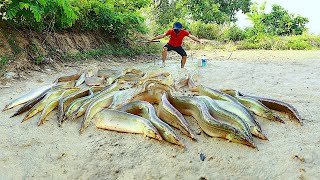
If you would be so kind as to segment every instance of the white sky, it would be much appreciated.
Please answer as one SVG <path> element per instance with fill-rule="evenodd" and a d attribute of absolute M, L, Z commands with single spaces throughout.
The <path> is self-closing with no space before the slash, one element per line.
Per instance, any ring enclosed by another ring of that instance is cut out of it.
<path fill-rule="evenodd" d="M 320 2 L 319 0 L 254 0 L 251 2 L 258 2 L 260 5 L 265 1 L 267 2 L 266 7 L 266 11 L 267 13 L 271 11 L 271 8 L 272 4 L 276 4 L 280 5 L 284 8 L 290 13 L 296 15 L 300 14 L 301 16 L 306 17 L 309 19 L 309 23 L 306 25 L 309 30 L 309 32 L 318 35 L 320 35 Z M 250 25 L 250 21 L 248 19 L 247 21 L 247 16 L 241 13 L 238 13 L 238 20 L 237 25 L 240 27 L 246 27 Z"/>

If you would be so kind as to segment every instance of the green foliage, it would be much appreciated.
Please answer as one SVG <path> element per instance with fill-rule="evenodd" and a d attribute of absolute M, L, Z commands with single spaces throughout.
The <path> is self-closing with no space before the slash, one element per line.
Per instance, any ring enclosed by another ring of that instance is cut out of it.
<path fill-rule="evenodd" d="M 112 0 L 106 2 L 102 1 L 93 0 L 81 0 L 73 3 L 80 8 L 79 13 L 79 19 L 77 22 L 76 26 L 83 30 L 99 30 L 101 29 L 114 39 L 119 40 L 123 40 L 130 35 L 137 32 L 141 33 L 145 33 L 147 30 L 146 26 L 144 26 L 144 18 L 140 15 L 139 9 L 145 6 L 149 3 L 149 0 L 129 1 L 131 0 Z"/>
<path fill-rule="evenodd" d="M 182 7 L 186 9 L 188 13 L 187 16 L 188 17 L 190 16 L 192 20 L 197 21 L 199 20 L 204 22 L 205 23 L 213 23 L 222 24 L 230 22 L 234 22 L 237 20 L 236 17 L 236 13 L 241 10 L 243 12 L 248 12 L 250 8 L 251 4 L 251 0 L 233 1 L 235 0 L 178 0 L 179 7 Z"/>
<path fill-rule="evenodd" d="M 238 26 L 232 25 L 234 26 L 231 26 L 224 31 L 223 39 L 226 41 L 240 41 L 245 39 L 246 37 L 246 35 L 244 31 L 237 27 Z"/>
<path fill-rule="evenodd" d="M 78 8 L 71 5 L 71 2 L 68 0 L 50 0 L 44 1 L 46 0 L 13 0 L 8 4 L 4 8 L 2 14 L 6 11 L 6 17 L 9 22 L 15 25 L 22 27 L 28 27 L 40 31 L 44 29 L 53 27 L 56 29 L 62 29 L 66 27 L 71 27 L 76 19 L 78 18 L 77 14 Z"/>
<path fill-rule="evenodd" d="M 0 70 L 4 68 L 4 66 L 8 64 L 8 62 L 13 60 L 15 58 L 11 55 L 0 55 Z"/>
<path fill-rule="evenodd" d="M 2 4 L 3 8 L 1 8 L 0 12 L 5 19 L 12 25 L 20 27 L 25 27 L 36 30 L 41 31 L 45 29 L 54 30 L 67 30 L 71 28 L 85 31 L 88 30 L 102 30 L 113 39 L 120 41 L 124 41 L 128 36 L 137 32 L 144 33 L 148 30 L 144 24 L 144 19 L 141 15 L 140 9 L 150 4 L 150 0 L 138 0 L 134 1 L 128 0 L 61 0 L 12 0 Z"/>
<path fill-rule="evenodd" d="M 259 36 L 259 38 L 255 38 L 255 42 L 249 39 L 245 40 L 238 44 L 237 49 L 257 49 L 278 50 L 304 50 L 319 49 L 320 47 L 320 36 L 315 36 L 304 34 L 305 35 L 287 36 Z"/>
<path fill-rule="evenodd" d="M 217 40 L 221 37 L 222 33 L 221 26 L 220 26 L 216 24 L 205 24 L 201 21 L 197 21 L 197 22 L 190 24 L 190 31 L 191 33 L 199 38 L 207 39 L 212 40 Z"/>
<path fill-rule="evenodd" d="M 220 24 L 229 20 L 230 18 L 222 11 L 220 11 L 220 4 L 212 2 L 213 1 L 204 0 L 198 1 L 200 0 L 182 0 L 181 2 L 183 7 L 184 6 L 187 9 L 190 14 L 192 20 L 198 21 L 202 21 L 205 23 L 218 23 Z"/>
<path fill-rule="evenodd" d="M 252 22 L 254 26 L 250 29 L 249 36 L 251 37 L 255 35 L 259 36 L 259 34 L 280 35 L 278 36 L 291 35 L 301 35 L 306 29 L 305 25 L 308 23 L 308 19 L 299 15 L 295 17 L 293 14 L 289 14 L 288 11 L 279 5 L 274 4 L 270 13 L 264 13 L 266 2 L 260 8 L 256 2 L 251 8 L 250 12 L 246 14 Z"/>
<path fill-rule="evenodd" d="M 206 24 L 226 24 L 236 21 L 236 13 L 239 11 L 248 12 L 251 4 L 251 0 L 236 1 L 232 0 L 169 0 L 154 0 L 152 6 L 145 10 L 149 20 L 150 20 L 151 34 L 155 35 L 157 34 L 161 34 L 169 28 L 170 28 L 175 20 L 182 20 L 184 25 L 195 23 L 200 21 Z"/>

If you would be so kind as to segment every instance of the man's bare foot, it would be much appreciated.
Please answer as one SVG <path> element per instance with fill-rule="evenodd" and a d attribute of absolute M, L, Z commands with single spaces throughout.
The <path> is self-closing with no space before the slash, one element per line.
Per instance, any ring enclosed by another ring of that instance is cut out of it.
<path fill-rule="evenodd" d="M 163 61 L 161 68 L 166 67 L 166 65 Z"/>

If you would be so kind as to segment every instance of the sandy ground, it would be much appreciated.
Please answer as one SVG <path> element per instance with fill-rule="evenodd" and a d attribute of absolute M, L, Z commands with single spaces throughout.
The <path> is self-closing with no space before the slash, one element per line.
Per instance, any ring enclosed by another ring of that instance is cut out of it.
<path fill-rule="evenodd" d="M 282 100 L 291 104 L 297 108 L 304 120 L 304 126 L 300 126 L 286 118 L 286 125 L 258 118 L 260 124 L 270 141 L 255 139 L 259 151 L 243 145 L 228 142 L 223 139 L 211 138 L 201 132 L 192 118 L 187 117 L 194 131 L 198 133 L 196 142 L 179 133 L 186 145 L 185 149 L 167 143 L 145 138 L 141 135 L 120 133 L 96 129 L 92 123 L 81 136 L 78 132 L 80 122 L 67 122 L 60 129 L 57 125 L 56 112 L 52 113 L 45 124 L 38 127 L 36 122 L 39 115 L 21 124 L 22 115 L 14 118 L 9 118 L 17 108 L 0 113 L 0 179 L 131 179 L 233 179 L 237 178 L 248 179 L 316 179 L 320 177 L 320 114 L 319 110 L 320 92 L 320 51 L 238 51 L 234 52 L 216 51 L 189 51 L 190 56 L 186 66 L 188 72 L 198 72 L 201 76 L 201 83 L 213 88 L 233 88 L 249 94 L 258 95 Z M 59 76 L 71 74 L 77 71 L 78 67 L 67 66 L 58 72 L 46 68 L 45 73 L 33 72 L 23 80 L 12 80 L 0 89 L 0 105 L 1 109 L 12 99 L 36 87 L 50 83 Z M 121 68 L 132 67 L 147 71 L 170 71 L 175 78 L 186 72 L 179 70 L 179 57 L 171 53 L 166 68 L 159 68 L 160 59 L 155 66 L 152 59 L 145 63 L 137 63 L 133 60 L 126 64 L 92 61 L 79 64 L 80 69 L 90 66 L 98 68 Z M 198 68 L 196 59 L 205 54 L 209 60 L 206 68 Z M 205 160 L 201 161 L 199 156 L 201 152 L 206 156 Z"/>

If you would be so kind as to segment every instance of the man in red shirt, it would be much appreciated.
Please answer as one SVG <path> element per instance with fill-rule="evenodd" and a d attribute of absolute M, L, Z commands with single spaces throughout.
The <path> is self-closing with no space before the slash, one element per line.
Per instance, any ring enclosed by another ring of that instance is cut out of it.
<path fill-rule="evenodd" d="M 166 33 L 155 37 L 150 40 L 149 41 L 149 42 L 166 37 L 166 36 L 170 35 L 170 39 L 168 43 L 163 47 L 162 54 L 162 67 L 166 66 L 165 65 L 165 61 L 167 57 L 167 51 L 175 50 L 182 58 L 181 59 L 181 68 L 184 68 L 184 66 L 186 62 L 187 57 L 187 53 L 185 51 L 182 47 L 182 42 L 185 36 L 189 37 L 191 39 L 200 43 L 200 40 L 194 36 L 192 35 L 187 31 L 183 29 L 182 28 L 182 24 L 179 22 L 175 22 L 172 29 L 168 30 Z"/>

